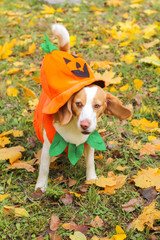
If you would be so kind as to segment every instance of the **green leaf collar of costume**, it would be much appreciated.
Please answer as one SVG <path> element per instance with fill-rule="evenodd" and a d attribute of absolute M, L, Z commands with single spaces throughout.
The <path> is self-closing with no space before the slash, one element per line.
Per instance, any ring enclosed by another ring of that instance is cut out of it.
<path fill-rule="evenodd" d="M 75 165 L 82 155 L 84 150 L 84 143 L 81 144 L 77 146 L 75 144 L 67 143 L 57 131 L 51 145 L 49 151 L 49 155 L 52 156 L 56 156 L 60 154 L 66 149 L 66 148 L 68 144 L 68 158 L 72 165 Z M 86 142 L 86 143 L 92 147 L 97 150 L 106 150 L 105 144 L 104 144 L 103 140 L 98 132 L 95 129 L 89 136 Z"/>
<path fill-rule="evenodd" d="M 46 53 L 50 53 L 54 50 L 60 50 L 50 42 L 49 41 L 47 35 L 45 35 L 45 39 L 43 40 L 47 43 L 43 43 L 42 42 L 41 47 Z"/>

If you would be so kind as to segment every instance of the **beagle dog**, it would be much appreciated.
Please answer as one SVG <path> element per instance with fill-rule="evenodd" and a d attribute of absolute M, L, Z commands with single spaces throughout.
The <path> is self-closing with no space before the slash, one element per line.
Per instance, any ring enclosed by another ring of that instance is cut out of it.
<path fill-rule="evenodd" d="M 81 144 L 86 142 L 91 133 L 96 129 L 97 125 L 97 119 L 103 114 L 112 115 L 122 120 L 131 117 L 131 111 L 127 108 L 121 104 L 120 100 L 115 97 L 109 93 L 103 90 L 99 85 L 92 84 L 84 87 L 82 89 L 72 95 L 65 105 L 60 108 L 57 112 L 53 114 L 53 125 L 55 129 L 63 138 L 67 143 L 75 144 L 77 147 Z M 43 192 L 45 192 L 47 187 L 50 161 L 49 151 L 51 144 L 47 137 L 45 129 L 43 129 L 43 145 L 38 180 L 35 187 L 35 191 L 39 188 Z M 84 144 L 84 155 L 86 163 L 86 180 L 97 179 L 95 168 L 94 159 L 94 148 L 87 144 Z M 59 24 L 52 24 L 52 30 L 56 38 L 58 38 L 59 50 L 69 52 L 69 36 L 68 32 L 65 27 Z"/>

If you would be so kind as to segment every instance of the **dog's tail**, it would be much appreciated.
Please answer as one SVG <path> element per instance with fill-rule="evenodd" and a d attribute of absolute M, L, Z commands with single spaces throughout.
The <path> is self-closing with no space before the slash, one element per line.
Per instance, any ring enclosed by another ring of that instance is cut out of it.
<path fill-rule="evenodd" d="M 58 40 L 58 44 L 59 50 L 67 52 L 71 51 L 70 50 L 70 41 L 69 34 L 67 30 L 63 25 L 59 24 L 55 23 L 57 24 L 53 24 L 52 27 L 51 25 L 52 31 L 54 35 Z"/>

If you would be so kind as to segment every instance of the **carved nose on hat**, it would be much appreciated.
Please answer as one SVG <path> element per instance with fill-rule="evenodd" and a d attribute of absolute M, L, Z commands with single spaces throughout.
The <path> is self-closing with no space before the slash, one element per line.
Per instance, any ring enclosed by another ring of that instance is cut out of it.
<path fill-rule="evenodd" d="M 81 120 L 80 125 L 83 130 L 87 130 L 90 126 L 91 123 L 90 122 L 88 119 L 86 119 L 82 121 Z"/>

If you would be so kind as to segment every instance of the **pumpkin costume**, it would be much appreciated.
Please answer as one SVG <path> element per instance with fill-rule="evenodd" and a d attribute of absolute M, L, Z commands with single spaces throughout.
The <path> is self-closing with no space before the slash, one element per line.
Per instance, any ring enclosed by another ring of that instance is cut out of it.
<path fill-rule="evenodd" d="M 55 113 L 69 100 L 72 95 L 80 90 L 84 87 L 89 85 L 93 83 L 103 87 L 105 86 L 105 80 L 96 80 L 92 71 L 89 65 L 82 59 L 67 52 L 60 51 L 48 41 L 47 37 L 45 36 L 46 43 L 43 43 L 41 46 L 47 53 L 44 58 L 42 63 L 40 76 L 41 80 L 42 90 L 39 100 L 39 102 L 34 114 L 34 118 L 33 123 L 37 137 L 43 143 L 43 139 L 42 124 L 46 132 L 47 137 L 51 144 L 53 140 L 56 132 L 53 126 L 53 114 Z"/>

